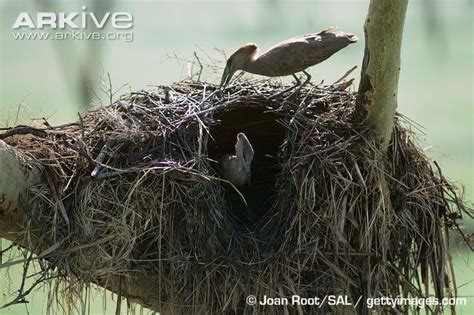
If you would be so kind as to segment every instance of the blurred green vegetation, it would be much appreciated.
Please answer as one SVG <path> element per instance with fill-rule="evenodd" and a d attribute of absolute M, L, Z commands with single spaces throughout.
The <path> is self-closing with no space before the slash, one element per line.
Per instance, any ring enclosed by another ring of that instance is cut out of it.
<path fill-rule="evenodd" d="M 258 44 L 262 50 L 281 40 L 297 35 L 320 30 L 329 26 L 338 26 L 340 30 L 354 32 L 361 38 L 360 42 L 342 51 L 326 62 L 310 69 L 314 82 L 333 82 L 354 65 L 360 65 L 363 53 L 363 27 L 368 1 L 226 1 L 222 2 L 212 1 L 115 1 L 113 11 L 131 12 L 134 17 L 134 42 L 100 41 L 101 53 L 88 59 L 88 41 L 69 41 L 13 40 L 11 25 L 20 11 L 36 12 L 40 10 L 35 0 L 0 0 L 0 66 L 0 124 L 5 125 L 32 123 L 32 119 L 46 117 L 53 125 L 75 120 L 82 104 L 78 89 L 82 88 L 79 74 L 86 59 L 92 69 L 94 82 L 90 82 L 98 96 L 105 100 L 105 96 L 100 90 L 98 77 L 109 72 L 114 89 L 126 84 L 118 94 L 159 84 L 168 84 L 186 77 L 188 65 L 171 57 L 176 56 L 191 60 L 195 51 L 206 61 L 206 53 L 222 66 L 225 57 L 214 48 L 223 49 L 229 54 L 243 43 L 252 41 Z M 473 1 L 411 1 L 407 15 L 402 53 L 402 65 L 399 90 L 399 111 L 421 126 L 419 142 L 429 156 L 439 162 L 445 174 L 453 181 L 465 187 L 466 199 L 472 202 L 474 198 L 473 131 Z M 453 250 L 459 294 L 468 297 L 468 305 L 458 309 L 458 314 L 474 314 L 474 255 L 467 249 L 460 247 Z M 0 314 L 43 314 L 46 308 L 46 288 L 40 288 L 33 296 L 29 304 L 13 306 L 6 310 L 0 310 Z M 3 282 L 1 303 L 9 301 L 8 284 L 17 285 L 21 278 L 21 266 L 9 269 L 10 279 Z M 103 314 L 103 302 L 108 304 L 106 311 L 112 315 L 115 311 L 115 303 L 95 292 L 96 297 L 90 314 Z M 81 11 L 82 4 L 91 7 L 91 1 L 62 1 L 54 8 L 58 11 Z M 467 231 L 472 233 L 474 226 L 473 220 L 465 220 Z M 203 78 L 216 83 L 220 73 Z M 0 276 L 6 276 L 7 271 L 1 269 Z M 427 21 L 427 5 L 431 5 Z M 358 74 L 354 71 L 354 75 L 357 85 Z"/>

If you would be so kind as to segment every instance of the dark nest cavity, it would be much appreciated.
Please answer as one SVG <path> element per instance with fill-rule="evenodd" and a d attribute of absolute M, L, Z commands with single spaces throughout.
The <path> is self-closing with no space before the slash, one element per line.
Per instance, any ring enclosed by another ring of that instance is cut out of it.
<path fill-rule="evenodd" d="M 182 314 L 257 313 L 347 313 L 348 308 L 324 304 L 320 310 L 310 306 L 269 308 L 245 305 L 246 295 L 277 297 L 323 297 L 327 294 L 347 295 L 354 304 L 360 297 L 392 297 L 455 296 L 455 284 L 449 258 L 449 233 L 466 209 L 456 192 L 437 168 L 414 143 L 410 123 L 401 116 L 397 116 L 390 148 L 386 154 L 380 152 L 369 129 L 354 119 L 355 93 L 346 91 L 347 84 L 332 86 L 307 86 L 297 95 L 283 86 L 260 82 L 243 82 L 218 92 L 215 86 L 202 83 L 183 82 L 153 90 L 133 92 L 110 105 L 92 110 L 82 115 L 77 123 L 31 130 L 27 135 L 16 135 L 11 131 L 5 141 L 21 150 L 43 171 L 44 184 L 35 186 L 24 200 L 30 226 L 37 226 L 31 246 L 44 249 L 46 244 L 58 244 L 42 261 L 42 273 L 70 284 L 62 293 L 83 300 L 82 292 L 91 282 L 107 286 L 108 278 L 117 275 L 129 282 L 143 275 L 157 286 L 153 289 L 159 301 L 149 307 Z M 225 153 L 233 153 L 237 132 L 245 132 L 255 150 L 251 187 L 237 190 L 216 175 L 216 160 Z M 378 312 L 418 312 L 404 305 L 394 309 L 378 306 Z M 133 292 L 121 291 L 122 297 L 137 300 Z M 429 312 L 440 311 L 434 307 L 425 306 Z"/>

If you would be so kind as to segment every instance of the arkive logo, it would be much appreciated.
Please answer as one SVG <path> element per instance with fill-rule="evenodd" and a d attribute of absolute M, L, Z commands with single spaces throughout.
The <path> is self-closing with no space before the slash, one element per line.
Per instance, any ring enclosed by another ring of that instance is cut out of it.
<path fill-rule="evenodd" d="M 63 29 L 67 28 L 76 29 L 85 29 L 90 26 L 94 26 L 98 29 L 103 29 L 109 22 L 114 29 L 129 29 L 133 27 L 133 15 L 127 12 L 107 12 L 102 16 L 98 16 L 93 12 L 88 12 L 86 6 L 82 6 L 82 12 L 38 12 L 35 14 L 31 14 L 27 12 L 20 12 L 17 17 L 13 25 L 13 29 L 27 28 L 30 29 L 42 29 L 49 26 L 52 29 Z"/>

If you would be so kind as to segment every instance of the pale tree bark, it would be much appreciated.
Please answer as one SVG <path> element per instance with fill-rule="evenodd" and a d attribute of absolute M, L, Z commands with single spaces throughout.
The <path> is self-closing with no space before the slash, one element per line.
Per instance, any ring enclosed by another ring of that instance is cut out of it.
<path fill-rule="evenodd" d="M 397 94 L 400 66 L 400 58 L 403 30 L 408 0 L 371 0 L 364 28 L 365 36 L 365 50 L 361 74 L 361 79 L 358 92 L 357 109 L 360 112 L 368 111 L 365 117 L 365 122 L 372 127 L 382 150 L 386 150 L 389 144 L 393 127 L 395 113 L 397 106 Z"/>
<path fill-rule="evenodd" d="M 24 214 L 23 209 L 20 209 L 19 204 L 20 195 L 28 189 L 32 185 L 40 181 L 40 172 L 36 169 L 31 169 L 27 160 L 22 157 L 18 153 L 13 147 L 9 146 L 0 140 L 0 237 L 13 241 L 20 239 L 25 230 L 23 224 Z"/>

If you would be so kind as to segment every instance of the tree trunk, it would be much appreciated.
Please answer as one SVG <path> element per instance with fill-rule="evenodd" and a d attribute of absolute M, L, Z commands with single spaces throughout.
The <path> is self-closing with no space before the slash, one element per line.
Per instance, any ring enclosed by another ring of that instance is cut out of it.
<path fill-rule="evenodd" d="M 394 122 L 395 113 L 397 106 L 397 94 L 400 66 L 400 57 L 403 29 L 408 2 L 408 0 L 371 0 L 364 27 L 365 43 L 365 48 L 360 82 L 356 104 L 356 115 L 371 127 L 381 150 L 386 151 L 390 143 Z M 363 299 L 373 296 L 374 292 L 370 292 L 371 270 L 369 270 L 370 262 L 362 267 L 361 276 L 367 285 L 360 288 L 358 293 L 362 294 Z M 386 181 L 381 181 L 380 193 L 385 201 L 383 206 L 390 209 L 390 192 Z M 359 305 L 358 311 L 362 314 L 369 314 L 365 306 Z"/>
<path fill-rule="evenodd" d="M 400 66 L 400 57 L 403 29 L 408 0 L 371 0 L 364 28 L 365 38 L 365 49 L 357 102 L 357 111 L 364 114 L 366 123 L 372 127 L 375 135 L 380 143 L 381 149 L 386 150 L 389 144 L 393 127 L 395 111 L 397 107 L 397 94 Z"/>

